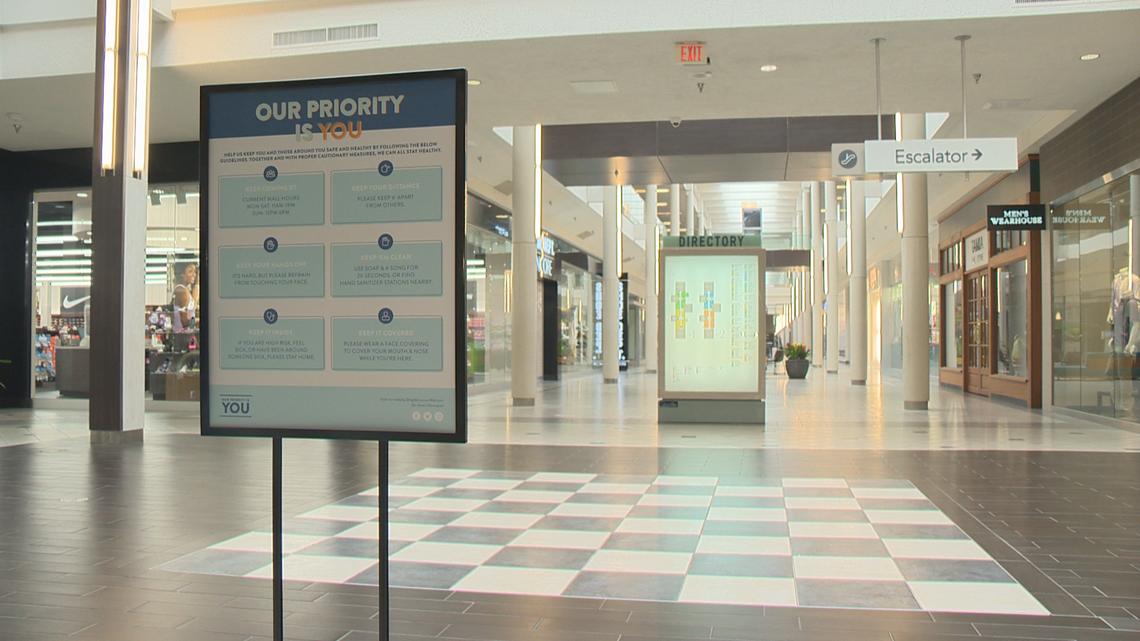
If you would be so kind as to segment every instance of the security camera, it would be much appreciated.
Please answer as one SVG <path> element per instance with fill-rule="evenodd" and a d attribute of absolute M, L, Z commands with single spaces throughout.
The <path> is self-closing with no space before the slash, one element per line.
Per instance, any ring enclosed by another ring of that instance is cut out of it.
<path fill-rule="evenodd" d="M 674 118 L 670 119 L 670 124 L 671 124 L 673 128 L 679 128 L 682 122 L 680 118 Z"/>

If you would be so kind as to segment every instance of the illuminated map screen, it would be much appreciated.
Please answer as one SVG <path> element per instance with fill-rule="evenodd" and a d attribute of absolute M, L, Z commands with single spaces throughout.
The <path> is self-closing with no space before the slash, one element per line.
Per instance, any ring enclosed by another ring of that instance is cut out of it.
<path fill-rule="evenodd" d="M 762 326 L 765 316 L 763 304 L 760 259 L 755 255 L 703 255 L 663 255 L 663 278 L 660 286 L 659 307 L 663 320 L 662 342 L 664 357 L 662 377 L 664 392 L 701 393 L 761 393 L 764 340 Z"/>

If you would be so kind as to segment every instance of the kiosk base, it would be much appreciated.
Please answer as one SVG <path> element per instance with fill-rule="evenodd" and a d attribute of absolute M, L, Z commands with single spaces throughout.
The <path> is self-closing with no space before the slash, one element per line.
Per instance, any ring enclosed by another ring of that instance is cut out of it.
<path fill-rule="evenodd" d="M 696 399 L 668 400 L 662 399 L 658 405 L 658 423 L 705 423 L 728 424 L 765 424 L 765 400 L 718 400 Z"/>

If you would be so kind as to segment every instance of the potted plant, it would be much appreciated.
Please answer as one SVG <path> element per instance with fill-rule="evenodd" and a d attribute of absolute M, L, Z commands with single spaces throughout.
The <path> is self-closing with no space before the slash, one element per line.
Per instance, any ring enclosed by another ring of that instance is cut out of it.
<path fill-rule="evenodd" d="M 810 350 L 805 344 L 799 343 L 789 343 L 785 349 L 785 367 L 787 374 L 790 379 L 804 379 L 809 369 L 810 362 L 809 358 L 810 354 Z"/>

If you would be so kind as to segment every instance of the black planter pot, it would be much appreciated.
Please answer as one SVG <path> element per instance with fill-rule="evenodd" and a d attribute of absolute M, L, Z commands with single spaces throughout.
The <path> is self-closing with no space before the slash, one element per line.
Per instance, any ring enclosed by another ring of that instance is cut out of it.
<path fill-rule="evenodd" d="M 809 371 L 810 361 L 806 359 L 790 359 L 785 361 L 785 366 L 787 374 L 790 379 L 804 379 Z"/>

